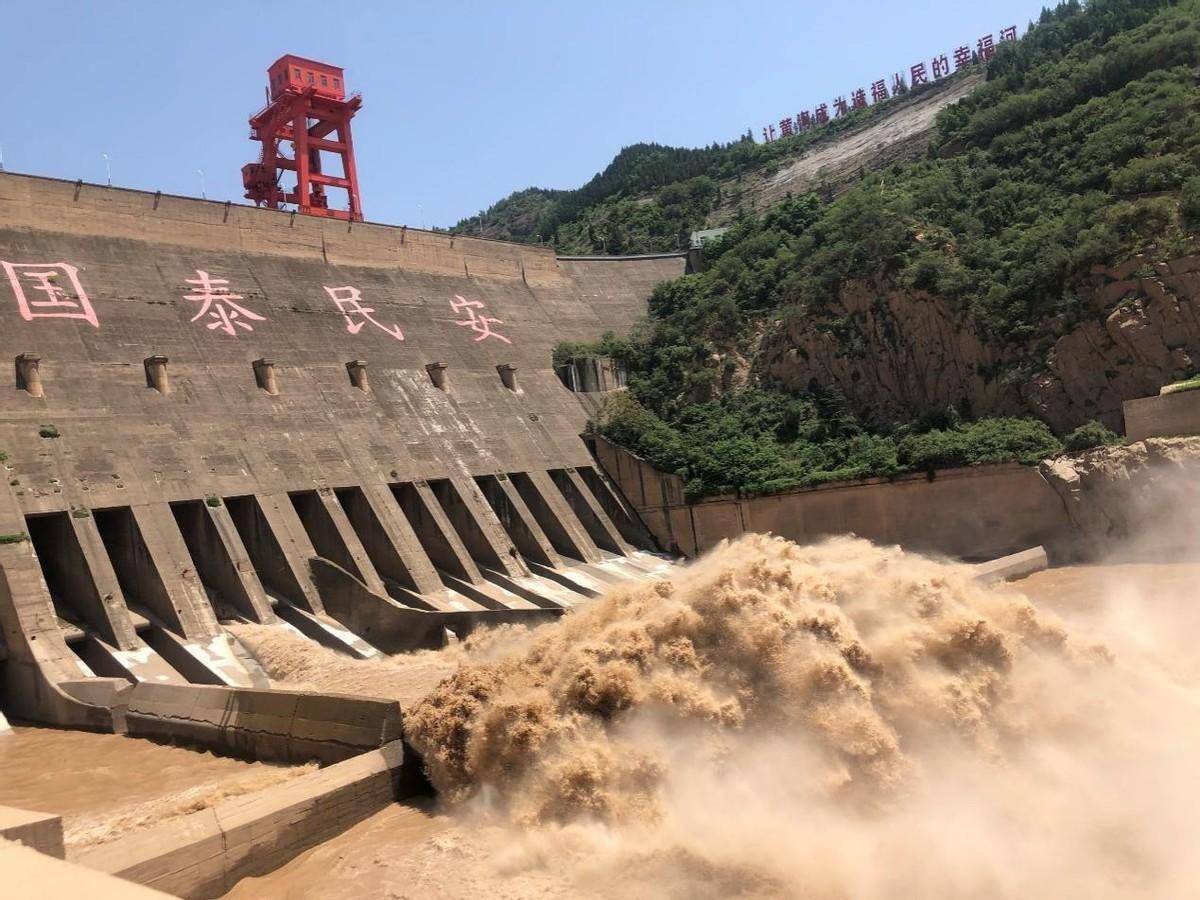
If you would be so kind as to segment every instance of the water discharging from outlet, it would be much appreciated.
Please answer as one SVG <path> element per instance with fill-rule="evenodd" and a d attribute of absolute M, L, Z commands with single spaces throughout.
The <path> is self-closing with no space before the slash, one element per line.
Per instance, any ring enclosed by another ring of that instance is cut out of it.
<path fill-rule="evenodd" d="M 444 812 L 388 811 L 245 890 L 320 884 L 313 896 L 574 897 L 1108 897 L 1188 895 L 1200 880 L 1196 807 L 1200 800 L 1200 667 L 1189 639 L 1200 624 L 1192 597 L 1200 566 L 1177 578 L 1178 594 L 1123 592 L 1115 574 L 1057 617 L 1011 586 L 980 586 L 968 570 L 846 537 L 808 548 L 765 536 L 747 536 L 658 582 L 624 586 L 484 658 L 461 659 L 454 675 L 405 713 L 408 737 L 428 763 Z"/>

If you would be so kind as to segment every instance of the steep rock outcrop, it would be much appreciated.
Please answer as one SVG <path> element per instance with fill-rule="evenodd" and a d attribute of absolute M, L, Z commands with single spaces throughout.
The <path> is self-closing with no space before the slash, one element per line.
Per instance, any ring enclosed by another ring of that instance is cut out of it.
<path fill-rule="evenodd" d="M 1077 554 L 1082 557 L 1106 557 L 1118 552 L 1139 559 L 1194 557 L 1200 553 L 1200 437 L 1182 438 L 1151 438 L 1128 446 L 1102 448 L 1072 457 L 1066 456 L 1042 462 L 1040 472 L 1062 500 L 1076 532 Z"/>
<path fill-rule="evenodd" d="M 1001 345 L 982 336 L 965 311 L 944 298 L 921 291 L 906 291 L 878 282 L 852 281 L 843 285 L 837 304 L 818 318 L 799 313 L 783 319 L 761 339 L 756 370 L 789 390 L 807 390 L 811 385 L 836 386 L 864 418 L 879 423 L 907 420 L 955 405 L 972 415 L 1030 413 L 1047 420 L 1056 430 L 1065 431 L 1095 417 L 1120 430 L 1122 401 L 1156 393 L 1160 387 L 1193 373 L 1200 362 L 1200 256 L 1189 256 L 1167 263 L 1152 263 L 1139 256 L 1115 268 L 1096 268 L 1079 287 L 1085 312 L 1082 320 L 1067 328 L 1060 319 L 1043 322 L 1041 351 Z"/>

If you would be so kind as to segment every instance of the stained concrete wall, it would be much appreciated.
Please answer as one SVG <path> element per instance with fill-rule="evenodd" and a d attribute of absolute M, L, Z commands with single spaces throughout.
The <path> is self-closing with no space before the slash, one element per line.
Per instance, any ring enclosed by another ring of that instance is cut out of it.
<path fill-rule="evenodd" d="M 684 500 L 680 477 L 659 471 L 632 454 L 600 437 L 593 440 L 597 459 L 663 545 L 686 556 L 696 556 L 724 539 L 750 532 L 771 532 L 802 543 L 848 532 L 881 543 L 895 543 L 909 549 L 972 560 L 989 559 L 1044 544 L 1052 553 L 1068 543 L 1072 526 L 1060 499 L 1036 468 L 1012 464 L 945 470 L 934 473 L 836 484 L 760 497 L 719 497 L 688 505 Z"/>
<path fill-rule="evenodd" d="M 406 794 L 403 746 L 399 741 L 322 770 L 246 796 L 225 801 L 213 807 L 85 851 L 75 859 L 79 864 L 181 897 L 220 897 L 242 879 L 270 872 L 298 854 L 334 836 Z"/>
<path fill-rule="evenodd" d="M 270 624 L 275 600 L 317 617 L 325 613 L 307 566 L 316 540 L 333 546 L 366 588 L 434 609 L 508 604 L 488 597 L 475 554 L 506 578 L 529 574 L 471 477 L 526 471 L 552 492 L 544 472 L 588 463 L 580 437 L 587 411 L 551 370 L 551 347 L 561 339 L 595 339 L 608 330 L 623 331 L 642 314 L 654 284 L 683 273 L 682 257 L 560 261 L 547 249 L 363 223 L 337 223 L 275 211 L 0 173 L 0 356 L 14 367 L 0 407 L 0 535 L 15 539 L 46 513 L 69 525 L 74 543 L 39 533 L 39 541 L 67 548 L 38 561 L 28 541 L 0 545 L 6 576 L 0 611 L 7 654 L 8 710 L 54 707 L 53 722 L 103 725 L 106 714 L 49 687 L 95 673 L 66 646 L 68 636 L 116 674 L 115 654 L 147 651 L 133 629 L 150 625 L 153 639 L 207 642 L 219 634 L 217 615 Z M 475 590 L 452 600 L 419 538 L 394 499 L 392 487 L 441 481 L 458 484 L 453 524 L 435 499 L 431 510 L 457 564 L 451 574 Z M 287 496 L 304 492 L 317 499 L 325 515 L 304 521 Z M 499 365 L 516 367 L 519 391 L 504 386 Z M 366 364 L 366 389 L 347 372 L 350 361 Z M 445 363 L 443 384 L 435 386 L 426 366 Z M 45 582 L 48 575 L 63 595 L 57 611 Z M 538 507 L 562 510 L 564 498 L 551 496 Z M 158 663 L 152 679 L 177 677 Z M 86 513 L 107 509 L 99 526 Z M 151 360 L 170 385 L 151 377 Z"/>
<path fill-rule="evenodd" d="M 1123 405 L 1126 439 L 1130 443 L 1153 437 L 1167 437 L 1200 434 L 1200 390 L 1187 391 L 1125 401 Z"/>

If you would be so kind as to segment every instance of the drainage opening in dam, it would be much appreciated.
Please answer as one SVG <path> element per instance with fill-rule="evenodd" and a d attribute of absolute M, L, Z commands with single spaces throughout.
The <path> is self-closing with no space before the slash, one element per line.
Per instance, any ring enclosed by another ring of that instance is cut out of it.
<path fill-rule="evenodd" d="M 401 603 L 421 609 L 434 609 L 419 595 L 420 588 L 398 549 L 397 542 L 393 541 L 370 500 L 361 487 L 353 486 L 334 490 L 334 495 L 364 551 L 368 560 L 379 576 L 388 594 Z"/>
<path fill-rule="evenodd" d="M 227 545 L 237 533 L 222 504 L 215 500 L 174 501 L 170 507 L 193 563 L 218 619 L 262 622 L 270 617 L 255 602 L 230 553 Z"/>
<path fill-rule="evenodd" d="M 64 512 L 26 516 L 27 527 L 65 642 L 94 673 L 101 676 L 124 677 L 125 673 L 112 663 L 111 656 L 96 642 L 100 641 L 111 647 L 120 643 L 105 603 L 114 604 L 117 598 L 102 596 L 98 590 L 76 528 L 76 517 Z"/>

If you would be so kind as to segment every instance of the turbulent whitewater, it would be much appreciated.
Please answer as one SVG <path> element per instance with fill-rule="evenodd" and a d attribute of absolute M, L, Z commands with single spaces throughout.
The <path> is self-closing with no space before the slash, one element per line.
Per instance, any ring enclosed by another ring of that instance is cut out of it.
<path fill-rule="evenodd" d="M 1199 747 L 1196 685 L 1176 679 L 1149 654 L 1115 652 L 1101 629 L 1070 629 L 1011 588 L 975 583 L 969 569 L 847 537 L 804 548 L 769 536 L 751 535 L 719 549 L 664 581 L 622 587 L 485 662 L 467 662 L 405 716 L 409 739 L 424 757 L 432 782 L 464 818 L 511 831 L 502 862 L 508 874 L 545 868 L 566 876 L 582 894 L 678 896 L 1015 896 L 1031 892 L 1078 896 L 1176 896 L 1200 875 L 1188 849 L 1200 835 L 1191 812 L 1200 795 L 1191 757 Z"/>

